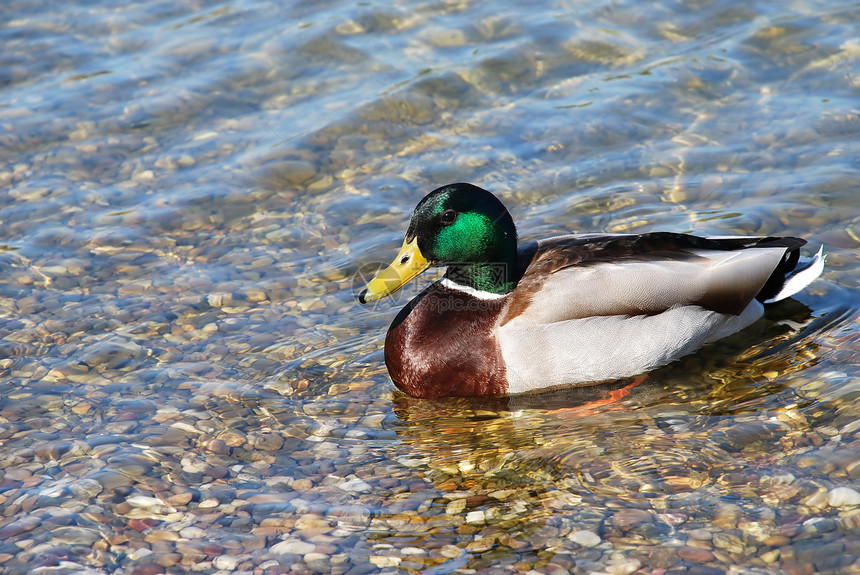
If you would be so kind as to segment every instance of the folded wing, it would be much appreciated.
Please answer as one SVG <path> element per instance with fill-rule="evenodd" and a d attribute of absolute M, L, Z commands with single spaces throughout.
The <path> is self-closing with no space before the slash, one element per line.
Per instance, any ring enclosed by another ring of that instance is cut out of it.
<path fill-rule="evenodd" d="M 656 233 L 643 235 L 583 236 L 564 236 L 543 241 L 523 249 L 524 273 L 517 291 L 530 301 L 513 302 L 502 324 L 525 312 L 536 324 L 599 316 L 634 315 L 654 315 L 676 307 L 696 306 L 723 314 L 738 315 L 760 294 L 770 297 L 789 285 L 792 271 L 798 263 L 797 251 L 806 241 L 796 238 L 705 238 L 680 234 Z M 766 287 L 773 293 L 762 294 Z"/>

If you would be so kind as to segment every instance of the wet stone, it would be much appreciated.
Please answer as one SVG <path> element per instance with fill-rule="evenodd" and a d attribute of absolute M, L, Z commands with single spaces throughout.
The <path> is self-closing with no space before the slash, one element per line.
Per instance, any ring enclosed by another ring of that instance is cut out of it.
<path fill-rule="evenodd" d="M 617 558 L 612 558 L 605 567 L 606 571 L 613 575 L 629 575 L 638 570 L 641 566 L 641 561 L 635 558 L 627 558 L 619 557 Z"/>
<path fill-rule="evenodd" d="M 684 572 L 688 575 L 726 575 L 728 571 L 724 569 L 718 567 L 705 565 L 692 565 Z M 667 573 L 671 573 L 668 570 Z"/>
<path fill-rule="evenodd" d="M 794 554 L 798 561 L 809 564 L 823 560 L 829 557 L 841 556 L 845 547 L 842 543 L 837 541 L 824 544 L 816 541 L 802 541 L 793 546 Z"/>
<path fill-rule="evenodd" d="M 291 554 L 302 555 L 313 552 L 316 548 L 315 544 L 296 539 L 286 539 L 279 542 L 269 548 L 270 553 L 277 555 Z"/>
<path fill-rule="evenodd" d="M 860 492 L 849 487 L 838 487 L 829 491 L 827 495 L 828 504 L 834 507 L 847 507 L 860 505 Z"/>
<path fill-rule="evenodd" d="M 101 533 L 96 530 L 83 527 L 73 526 L 61 527 L 53 530 L 51 533 L 53 540 L 59 542 L 71 545 L 80 545 L 90 547 L 102 538 Z"/>
<path fill-rule="evenodd" d="M 160 575 L 165 573 L 165 568 L 157 563 L 142 563 L 134 566 L 131 571 L 132 575 Z"/>
<path fill-rule="evenodd" d="M 314 552 L 306 553 L 303 558 L 305 563 L 310 570 L 316 573 L 329 573 L 331 570 L 331 558 L 326 554 Z"/>
<path fill-rule="evenodd" d="M 694 529 L 689 532 L 689 536 L 694 539 L 700 541 L 710 541 L 713 536 L 711 532 L 705 529 Z"/>
<path fill-rule="evenodd" d="M 219 555 L 212 560 L 213 567 L 222 570 L 231 571 L 235 570 L 242 558 L 230 555 Z"/>
<path fill-rule="evenodd" d="M 741 539 L 737 536 L 729 533 L 720 532 L 718 533 L 714 533 L 712 540 L 714 546 L 730 553 L 743 553 L 744 549 L 744 545 Z"/>
<path fill-rule="evenodd" d="M 677 555 L 686 560 L 703 563 L 706 563 L 714 560 L 714 555 L 709 550 L 693 547 L 686 546 L 678 548 Z"/>
<path fill-rule="evenodd" d="M 649 524 L 653 522 L 653 517 L 649 512 L 642 510 L 632 509 L 617 512 L 613 514 L 610 520 L 613 526 L 623 531 L 627 531 L 644 524 Z"/>
<path fill-rule="evenodd" d="M 855 12 L 821 3 L 763 6 L 706 2 L 682 11 L 627 1 L 576 10 L 575 19 L 510 3 L 451 2 L 429 7 L 271 3 L 263 11 L 152 10 L 148 4 L 78 8 L 33 1 L 7 4 L 0 114 L 0 229 L 0 570 L 11 575 L 83 573 L 466 573 L 807 575 L 857 572 L 860 542 L 856 293 L 860 223 L 856 215 L 856 155 L 860 126 L 854 103 L 858 63 Z M 377 306 L 356 305 L 357 271 L 372 260 L 389 262 L 422 192 L 457 178 L 483 182 L 511 207 L 526 240 L 575 230 L 635 232 L 663 229 L 717 234 L 795 235 L 829 251 L 824 277 L 741 332 L 656 371 L 622 398 L 605 386 L 509 400 L 412 400 L 396 389 L 385 369 L 384 333 L 398 310 L 432 280 L 425 275 Z M 715 34 L 727 59 L 682 59 L 654 68 L 667 47 L 699 53 Z M 129 71 L 105 68 L 105 54 L 133 63 Z M 151 30 L 169 31 L 170 43 L 147 42 Z"/>
<path fill-rule="evenodd" d="M 601 540 L 599 536 L 593 532 L 588 530 L 573 531 L 568 537 L 573 542 L 583 547 L 593 547 L 600 544 Z"/>
<path fill-rule="evenodd" d="M 69 485 L 69 489 L 78 499 L 87 499 L 92 498 L 100 494 L 104 489 L 103 484 L 93 479 L 86 478 L 73 482 Z"/>

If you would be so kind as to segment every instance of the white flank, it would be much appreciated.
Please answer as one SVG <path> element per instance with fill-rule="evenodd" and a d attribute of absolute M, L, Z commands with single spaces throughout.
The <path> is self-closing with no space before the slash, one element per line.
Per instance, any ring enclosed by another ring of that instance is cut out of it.
<path fill-rule="evenodd" d="M 716 340 L 736 332 L 750 325 L 763 315 L 764 307 L 754 299 L 740 316 L 722 314 L 696 306 L 675 307 L 655 315 L 623 316 L 601 316 L 555 322 L 550 324 L 535 324 L 527 317 L 519 316 L 498 329 L 498 341 L 507 369 L 508 393 L 519 393 L 557 385 L 604 381 L 637 375 L 666 364 L 695 350 L 707 342 Z"/>

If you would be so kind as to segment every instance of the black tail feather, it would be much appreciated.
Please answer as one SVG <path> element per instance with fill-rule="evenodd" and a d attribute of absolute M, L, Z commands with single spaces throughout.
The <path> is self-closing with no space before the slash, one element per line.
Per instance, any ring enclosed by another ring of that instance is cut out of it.
<path fill-rule="evenodd" d="M 787 280 L 790 273 L 797 271 L 801 271 L 812 265 L 811 261 L 800 269 L 796 269 L 799 261 L 800 255 L 799 246 L 793 249 L 788 249 L 770 277 L 758 294 L 755 299 L 761 302 L 764 302 L 774 297 L 781 291 Z M 803 239 L 802 245 L 806 243 Z M 795 238 L 784 238 L 787 239 L 797 239 Z"/>

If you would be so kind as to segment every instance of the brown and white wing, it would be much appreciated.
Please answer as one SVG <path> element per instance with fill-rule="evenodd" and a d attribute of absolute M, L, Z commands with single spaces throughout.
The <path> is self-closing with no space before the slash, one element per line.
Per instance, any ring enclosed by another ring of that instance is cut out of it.
<path fill-rule="evenodd" d="M 762 238 L 750 238 L 717 241 L 678 234 L 649 234 L 642 236 L 565 236 L 539 244 L 512 298 L 507 314 L 501 324 L 525 313 L 533 322 L 546 324 L 569 319 L 621 315 L 653 315 L 678 306 L 697 306 L 724 314 L 739 315 L 763 288 L 782 261 L 789 247 L 785 245 L 768 245 L 746 248 L 741 241 L 754 244 Z"/>

